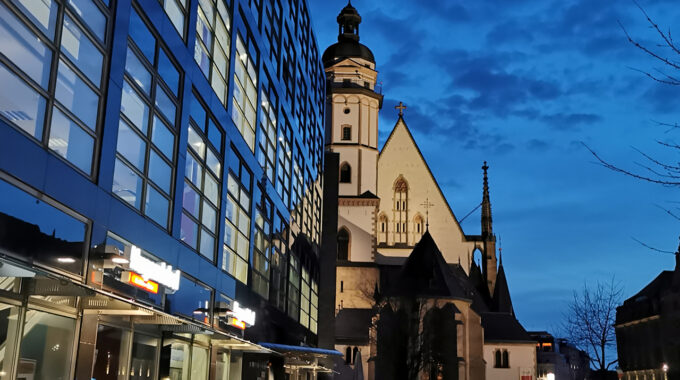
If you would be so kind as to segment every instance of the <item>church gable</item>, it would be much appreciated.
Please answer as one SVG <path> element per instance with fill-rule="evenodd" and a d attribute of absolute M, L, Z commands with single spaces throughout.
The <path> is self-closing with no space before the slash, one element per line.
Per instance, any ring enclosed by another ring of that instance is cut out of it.
<path fill-rule="evenodd" d="M 439 242 L 443 256 L 448 263 L 461 263 L 465 268 L 469 268 L 469 256 L 475 244 L 466 241 L 465 236 L 458 222 L 402 117 L 400 117 L 378 157 L 378 196 L 381 200 L 380 207 L 378 250 L 385 256 L 404 255 L 395 249 L 414 246 L 428 227 L 424 225 L 429 219 L 429 231 L 435 240 Z"/>

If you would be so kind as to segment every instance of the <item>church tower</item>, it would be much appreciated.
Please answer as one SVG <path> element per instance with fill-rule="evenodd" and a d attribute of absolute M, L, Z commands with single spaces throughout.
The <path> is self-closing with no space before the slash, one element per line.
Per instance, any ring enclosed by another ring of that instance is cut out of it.
<path fill-rule="evenodd" d="M 350 2 L 338 15 L 337 20 L 339 27 L 338 42 L 330 46 L 324 53 L 322 59 L 325 67 L 327 83 L 326 124 L 326 148 L 340 154 L 339 196 L 358 196 L 368 192 L 376 195 L 377 181 L 378 135 L 378 112 L 382 106 L 383 97 L 376 88 L 377 74 L 374 57 L 369 48 L 359 42 L 359 26 L 362 18 Z"/>
<path fill-rule="evenodd" d="M 483 173 L 483 196 L 482 205 L 481 228 L 481 235 L 484 253 L 483 268 L 483 274 L 489 289 L 489 294 L 493 295 L 497 276 L 497 260 L 495 246 L 496 242 L 496 238 L 493 232 L 493 227 L 491 209 L 491 205 L 489 193 L 488 178 L 487 172 L 489 168 L 486 161 L 485 161 L 482 167 Z"/>

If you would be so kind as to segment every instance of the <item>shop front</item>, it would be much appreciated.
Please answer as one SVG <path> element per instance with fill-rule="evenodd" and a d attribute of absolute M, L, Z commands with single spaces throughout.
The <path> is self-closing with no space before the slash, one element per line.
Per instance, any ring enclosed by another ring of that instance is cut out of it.
<path fill-rule="evenodd" d="M 147 286 L 148 297 L 137 296 L 145 302 L 109 291 L 105 286 L 96 287 L 96 280 L 84 285 L 66 276 L 58 275 L 5 256 L 0 256 L 0 380 L 18 379 L 23 380 L 109 379 L 124 380 L 178 380 L 182 379 L 211 380 L 235 380 L 244 378 L 243 356 L 253 353 L 272 354 L 269 350 L 240 338 L 236 333 L 220 327 L 227 327 L 227 323 L 246 323 L 235 318 L 243 314 L 235 313 L 226 302 L 220 302 L 221 309 L 212 308 L 212 297 L 207 304 L 200 295 L 202 291 L 198 284 L 180 280 L 175 289 L 144 277 L 140 289 Z M 157 294 L 163 292 L 167 302 L 175 302 L 175 306 L 193 317 L 168 313 L 152 306 Z M 119 279 L 129 280 L 131 276 L 118 268 Z M 187 286 L 189 292 L 181 293 L 182 286 L 187 284 L 195 287 Z M 89 280 L 97 279 L 90 270 Z M 200 303 L 202 307 L 186 310 Z M 93 263 L 93 270 L 102 269 Z M 191 300 L 182 300 L 189 295 Z"/>

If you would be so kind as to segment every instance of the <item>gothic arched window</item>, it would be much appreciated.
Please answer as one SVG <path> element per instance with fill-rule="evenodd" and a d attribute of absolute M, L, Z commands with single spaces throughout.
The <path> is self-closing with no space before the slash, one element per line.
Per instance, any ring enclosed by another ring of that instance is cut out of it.
<path fill-rule="evenodd" d="M 339 231 L 337 235 L 337 260 L 349 260 L 349 251 L 350 235 L 347 229 L 343 227 Z"/>
<path fill-rule="evenodd" d="M 352 360 L 352 364 L 356 364 L 356 357 L 359 350 L 358 351 L 358 347 L 355 346 L 353 350 Z"/>
<path fill-rule="evenodd" d="M 507 350 L 503 350 L 502 357 L 502 368 L 509 368 L 509 354 Z"/>
<path fill-rule="evenodd" d="M 502 368 L 502 357 L 501 350 L 496 350 L 495 353 L 495 357 L 494 368 Z"/>
<path fill-rule="evenodd" d="M 349 164 L 345 162 L 341 165 L 340 170 L 340 177 L 339 182 L 342 183 L 350 183 L 351 181 L 351 168 Z"/>
<path fill-rule="evenodd" d="M 388 221 L 387 216 L 383 213 L 381 213 L 379 217 L 378 236 L 378 243 L 383 242 L 387 243 Z"/>
<path fill-rule="evenodd" d="M 347 364 L 351 364 L 352 358 L 351 359 L 352 350 L 350 346 L 348 346 L 346 347 L 345 356 L 345 363 Z"/>
<path fill-rule="evenodd" d="M 401 174 L 394 183 L 394 196 L 393 200 L 394 204 L 393 210 L 396 229 L 395 238 L 395 243 L 407 243 L 407 236 L 408 206 L 408 184 Z"/>
<path fill-rule="evenodd" d="M 419 239 L 422 235 L 424 231 L 424 223 L 422 215 L 418 214 L 414 217 L 414 221 L 415 237 Z"/>

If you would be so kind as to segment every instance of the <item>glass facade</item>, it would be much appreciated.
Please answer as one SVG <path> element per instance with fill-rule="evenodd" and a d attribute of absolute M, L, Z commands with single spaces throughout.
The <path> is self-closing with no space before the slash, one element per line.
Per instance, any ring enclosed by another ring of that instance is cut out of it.
<path fill-rule="evenodd" d="M 0 0 L 0 226 L 1 263 L 16 276 L 0 278 L 0 329 L 9 333 L 0 336 L 0 378 L 124 378 L 211 378 L 210 363 L 219 361 L 221 378 L 238 379 L 244 365 L 240 351 L 203 340 L 206 331 L 241 335 L 229 321 L 221 294 L 260 315 L 261 308 L 276 307 L 281 318 L 303 325 L 285 340 L 315 342 L 321 207 L 321 154 L 323 150 L 324 72 L 304 1 L 218 0 Z M 258 339 L 257 325 L 244 327 L 246 339 Z M 95 310 L 106 310 L 100 321 Z M 149 327 L 163 325 L 164 333 Z"/>

